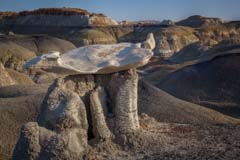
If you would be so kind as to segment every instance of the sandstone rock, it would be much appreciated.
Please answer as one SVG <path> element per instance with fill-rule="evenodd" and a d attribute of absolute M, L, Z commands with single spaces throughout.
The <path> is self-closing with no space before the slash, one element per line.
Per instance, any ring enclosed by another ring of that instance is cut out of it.
<path fill-rule="evenodd" d="M 155 40 L 153 35 L 152 33 L 148 34 L 147 39 L 144 43 L 143 41 L 143 44 L 144 48 L 152 50 L 154 49 L 156 44 L 155 45 Z"/>
<path fill-rule="evenodd" d="M 122 70 L 127 70 L 131 68 L 136 68 L 145 65 L 152 56 L 153 54 L 152 50 L 155 46 L 155 42 L 153 34 L 149 34 L 147 40 L 142 44 L 143 48 L 142 49 L 140 43 L 136 44 L 130 43 L 122 43 L 110 45 L 94 45 L 82 47 L 75 49 L 64 54 L 60 56 L 58 52 L 46 55 L 40 56 L 29 61 L 25 65 L 26 68 L 37 69 L 43 69 L 54 72 L 59 73 L 68 74 L 104 74 L 121 71 Z"/>
<path fill-rule="evenodd" d="M 0 87 L 12 85 L 16 84 L 17 83 L 13 80 L 5 69 L 3 65 L 0 63 Z"/>

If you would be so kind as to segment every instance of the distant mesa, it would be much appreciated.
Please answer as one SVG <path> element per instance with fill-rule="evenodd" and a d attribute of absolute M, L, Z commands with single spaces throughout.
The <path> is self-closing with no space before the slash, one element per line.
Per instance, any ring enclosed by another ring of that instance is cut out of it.
<path fill-rule="evenodd" d="M 102 14 L 90 13 L 86 10 L 77 8 L 42 8 L 40 9 L 32 10 L 32 11 L 10 12 L 0 12 L 0 17 L 1 23 L 4 25 L 29 26 L 61 26 L 65 27 L 72 26 L 87 26 L 92 25 L 97 26 L 114 25 L 118 25 L 118 22 L 113 19 Z"/>
<path fill-rule="evenodd" d="M 214 24 L 216 25 L 224 23 L 224 21 L 222 19 L 218 18 L 211 18 L 198 15 L 193 15 L 195 16 L 191 16 L 186 19 L 182 20 L 178 22 L 177 21 L 177 25 L 192 27 L 196 28 L 208 25 L 214 25 Z"/>

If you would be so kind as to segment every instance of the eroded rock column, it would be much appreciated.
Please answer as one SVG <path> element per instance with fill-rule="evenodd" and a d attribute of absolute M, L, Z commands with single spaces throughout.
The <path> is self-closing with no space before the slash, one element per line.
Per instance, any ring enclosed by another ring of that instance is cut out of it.
<path fill-rule="evenodd" d="M 107 105 L 106 103 L 107 99 L 106 99 L 107 97 L 104 89 L 100 87 L 98 87 L 91 93 L 90 98 L 90 105 L 92 121 L 92 130 L 95 138 L 98 139 L 107 139 L 111 138 L 112 133 L 111 132 L 107 125 L 106 121 L 107 117 Z"/>
<path fill-rule="evenodd" d="M 122 134 L 132 132 L 137 129 L 139 128 L 138 114 L 137 105 L 137 96 L 138 76 L 136 72 L 136 69 L 130 69 L 130 70 L 122 72 L 117 73 L 112 76 L 112 79 L 110 84 L 111 88 L 110 92 L 112 97 L 114 105 L 115 123 L 115 133 L 118 134 Z"/>

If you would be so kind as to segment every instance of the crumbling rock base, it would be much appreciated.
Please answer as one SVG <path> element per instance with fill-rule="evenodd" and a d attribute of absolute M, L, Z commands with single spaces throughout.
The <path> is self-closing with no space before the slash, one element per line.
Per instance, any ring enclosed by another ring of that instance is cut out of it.
<path fill-rule="evenodd" d="M 95 143 L 115 139 L 123 139 L 124 135 L 134 132 L 139 129 L 139 126 L 137 110 L 137 94 L 138 76 L 135 69 L 128 70 L 110 74 L 84 75 L 73 75 L 58 79 L 52 85 L 49 89 L 48 93 L 42 105 L 40 114 L 37 122 L 31 122 L 24 125 L 21 130 L 21 134 L 18 142 L 14 150 L 13 159 L 81 159 L 89 148 L 90 141 Z"/>

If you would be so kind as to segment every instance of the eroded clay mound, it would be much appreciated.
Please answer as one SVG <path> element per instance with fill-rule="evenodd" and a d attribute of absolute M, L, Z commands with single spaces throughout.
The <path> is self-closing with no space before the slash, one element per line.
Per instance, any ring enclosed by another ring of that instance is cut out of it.
<path fill-rule="evenodd" d="M 232 116 L 239 117 L 240 113 L 238 92 L 239 92 L 239 85 L 240 62 L 239 64 L 240 57 L 238 53 L 234 54 L 221 55 L 216 57 L 208 61 L 197 64 L 190 66 L 185 67 L 174 72 L 168 75 L 161 80 L 159 80 L 157 86 L 167 92 L 179 98 L 205 106 L 212 108 L 221 112 Z"/>

